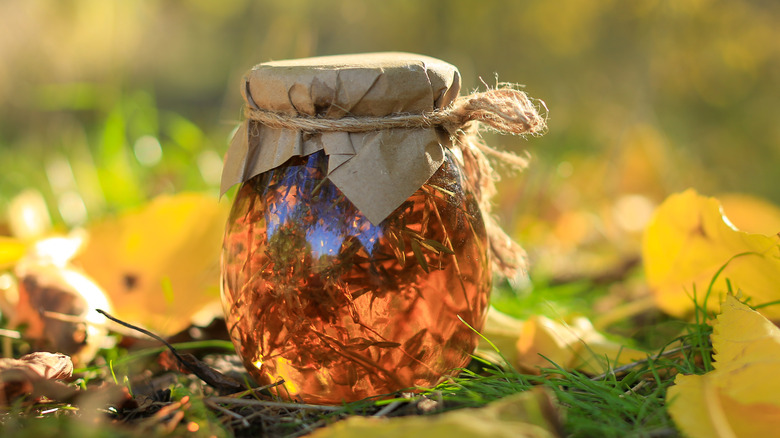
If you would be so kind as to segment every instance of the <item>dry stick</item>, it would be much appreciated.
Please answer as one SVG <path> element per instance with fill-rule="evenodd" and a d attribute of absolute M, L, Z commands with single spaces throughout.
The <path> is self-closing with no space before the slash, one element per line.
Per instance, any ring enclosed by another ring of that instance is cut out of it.
<path fill-rule="evenodd" d="M 189 370 L 199 378 L 211 386 L 220 390 L 226 390 L 230 392 L 237 392 L 247 390 L 244 386 L 233 379 L 223 375 L 204 364 L 195 362 L 197 359 L 192 357 L 190 361 L 185 360 L 171 344 L 159 336 L 147 330 L 122 321 L 112 316 L 106 312 L 100 309 L 96 309 L 96 311 L 112 321 L 126 327 L 144 334 L 164 344 L 182 366 L 184 368 Z"/>
<path fill-rule="evenodd" d="M 41 313 L 43 317 L 56 320 L 58 321 L 74 323 L 85 323 L 90 324 L 83 316 L 67 314 L 45 310 L 43 309 Z"/>
<path fill-rule="evenodd" d="M 227 415 L 241 422 L 245 428 L 251 427 L 249 421 L 243 416 L 237 413 L 225 408 L 214 402 L 208 399 L 207 398 L 204 402 L 207 406 L 211 408 L 219 411 L 226 415 Z"/>
<path fill-rule="evenodd" d="M 171 352 L 181 365 L 193 372 L 195 375 L 214 387 L 225 387 L 224 382 L 213 381 L 213 377 L 192 366 L 192 364 L 184 360 L 173 346 L 161 337 L 149 331 L 117 319 L 101 309 L 96 309 L 96 311 L 111 320 L 119 324 L 142 333 L 155 339 L 164 344 Z M 261 406 L 272 407 L 295 408 L 315 409 L 326 411 L 337 411 L 343 409 L 339 407 L 277 402 L 269 401 L 240 399 L 228 397 L 210 397 L 205 400 L 217 403 L 221 403 L 239 405 Z M 244 391 L 246 388 L 239 384 L 239 391 Z M 267 386 L 274 386 L 280 383 L 278 382 Z M 215 372 L 215 370 L 209 370 Z"/>
<path fill-rule="evenodd" d="M 632 387 L 625 391 L 624 392 L 620 397 L 628 396 L 634 394 L 641 388 L 647 385 L 647 380 L 641 380 L 640 382 Z"/>
<path fill-rule="evenodd" d="M 327 424 L 327 423 L 324 419 L 310 424 L 301 423 L 302 429 L 297 432 L 287 436 L 286 438 L 297 438 L 301 436 L 306 435 L 311 433 L 318 428 Z"/>
<path fill-rule="evenodd" d="M 391 403 L 387 405 L 381 409 L 376 413 L 372 416 L 377 417 L 381 417 L 385 416 L 396 409 L 399 406 L 404 403 L 408 403 L 410 401 L 406 400 L 399 400 Z"/>
<path fill-rule="evenodd" d="M 0 337 L 3 337 L 13 339 L 21 339 L 21 335 L 19 331 L 0 328 Z M 3 356 L 6 357 L 11 357 L 9 356 Z"/>
<path fill-rule="evenodd" d="M 142 420 L 140 423 L 142 427 L 148 428 L 156 425 L 160 422 L 164 422 L 165 418 L 170 415 L 173 415 L 177 412 L 182 412 L 178 411 L 189 402 L 189 398 L 186 395 L 182 400 L 173 402 L 161 408 L 151 416 Z"/>
<path fill-rule="evenodd" d="M 605 378 L 610 375 L 616 375 L 622 372 L 627 371 L 639 365 L 644 364 L 652 360 L 656 360 L 662 357 L 673 355 L 692 348 L 691 346 L 683 346 L 659 353 L 651 357 L 650 355 L 645 359 L 639 360 L 616 368 L 607 372 L 591 378 L 592 381 L 597 381 Z"/>
<path fill-rule="evenodd" d="M 251 399 L 240 399 L 228 397 L 210 397 L 205 399 L 216 403 L 232 404 L 234 405 L 255 406 L 286 408 L 294 408 L 318 410 L 332 412 L 343 410 L 343 407 L 297 403 L 290 403 L 270 401 Z"/>

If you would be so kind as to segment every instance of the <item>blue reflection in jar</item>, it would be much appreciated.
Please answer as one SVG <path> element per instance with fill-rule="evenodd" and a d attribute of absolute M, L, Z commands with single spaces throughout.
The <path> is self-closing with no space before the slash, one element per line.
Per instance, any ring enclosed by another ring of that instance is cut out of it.
<path fill-rule="evenodd" d="M 323 257 L 336 257 L 344 249 L 345 241 L 350 237 L 357 239 L 362 245 L 369 257 L 373 257 L 374 249 L 383 235 L 381 226 L 373 225 L 351 202 L 343 202 L 344 196 L 338 188 L 326 178 L 324 169 L 328 160 L 322 150 L 306 157 L 297 157 L 292 159 L 300 163 L 271 170 L 265 176 L 271 180 L 263 189 L 262 196 L 269 202 L 265 215 L 268 242 L 270 242 L 279 229 L 299 229 L 304 235 L 313 259 L 317 260 Z"/>

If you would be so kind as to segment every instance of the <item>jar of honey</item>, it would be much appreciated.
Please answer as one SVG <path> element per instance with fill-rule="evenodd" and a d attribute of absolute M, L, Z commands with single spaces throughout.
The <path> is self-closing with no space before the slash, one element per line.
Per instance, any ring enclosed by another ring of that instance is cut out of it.
<path fill-rule="evenodd" d="M 235 135 L 225 160 L 222 189 L 241 182 L 227 223 L 222 252 L 222 297 L 228 331 L 246 368 L 260 385 L 284 381 L 273 389 L 280 396 L 309 403 L 337 404 L 405 389 L 431 386 L 468 363 L 483 325 L 492 284 L 491 240 L 483 213 L 485 184 L 484 158 L 480 151 L 458 137 L 468 122 L 463 116 L 438 117 L 451 109 L 459 94 L 460 78 L 456 68 L 436 59 L 410 54 L 392 53 L 315 58 L 259 64 L 246 75 L 242 89 L 247 106 L 247 118 Z"/>

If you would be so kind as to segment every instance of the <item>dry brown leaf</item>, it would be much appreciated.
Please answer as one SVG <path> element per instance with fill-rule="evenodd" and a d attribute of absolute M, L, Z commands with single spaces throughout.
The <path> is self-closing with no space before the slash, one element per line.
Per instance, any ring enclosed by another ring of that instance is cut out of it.
<path fill-rule="evenodd" d="M 6 405 L 23 396 L 28 395 L 35 401 L 43 397 L 58 399 L 71 396 L 75 390 L 53 380 L 65 379 L 71 377 L 73 370 L 73 364 L 69 356 L 59 353 L 38 352 L 23 356 L 19 359 L 4 358 L 0 359 L 0 405 Z"/>
<path fill-rule="evenodd" d="M 4 358 L 0 359 L 0 374 L 12 369 L 23 369 L 28 370 L 43 378 L 59 380 L 68 378 L 72 375 L 73 369 L 73 364 L 70 358 L 66 355 L 59 353 L 36 352 L 23 356 L 19 359 Z"/>
<path fill-rule="evenodd" d="M 69 265 L 55 264 L 48 260 L 35 256 L 26 257 L 15 269 L 19 282 L 19 295 L 14 314 L 10 322 L 12 326 L 26 325 L 23 336 L 36 342 L 36 348 L 59 351 L 72 356 L 73 360 L 78 363 L 87 363 L 92 359 L 103 342 L 107 333 L 106 318 L 96 312 L 98 308 L 110 310 L 110 305 L 101 289 L 81 271 Z"/>

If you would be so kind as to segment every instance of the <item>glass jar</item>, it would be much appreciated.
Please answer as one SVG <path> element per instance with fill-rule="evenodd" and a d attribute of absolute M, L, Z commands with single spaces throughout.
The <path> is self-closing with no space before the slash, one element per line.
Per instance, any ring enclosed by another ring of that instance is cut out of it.
<path fill-rule="evenodd" d="M 270 62 L 258 65 L 247 74 L 242 85 L 246 116 L 226 153 L 221 192 L 240 182 L 224 238 L 222 257 L 222 297 L 229 333 L 248 371 L 262 385 L 285 381 L 271 390 L 284 397 L 311 403 L 337 404 L 411 388 L 432 386 L 468 363 L 486 316 L 493 270 L 512 276 L 521 266 L 524 254 L 482 210 L 488 208 L 493 187 L 492 170 L 483 151 L 510 163 L 522 161 L 481 144 L 475 127 L 481 122 L 498 131 L 518 134 L 542 132 L 545 123 L 523 91 L 506 86 L 458 98 L 460 77 L 456 67 L 433 58 L 404 53 L 380 53 Z"/>
<path fill-rule="evenodd" d="M 223 300 L 229 332 L 247 369 L 260 385 L 285 380 L 281 395 L 313 403 L 340 403 L 414 387 L 435 385 L 440 378 L 466 365 L 477 343 L 477 336 L 465 323 L 479 330 L 483 325 L 492 279 L 485 226 L 474 193 L 452 151 L 446 151 L 444 163 L 422 187 L 378 225 L 373 225 L 326 177 L 326 157 L 322 151 L 303 157 L 295 157 L 282 166 L 251 178 L 238 191 L 228 222 L 223 251 Z"/>

